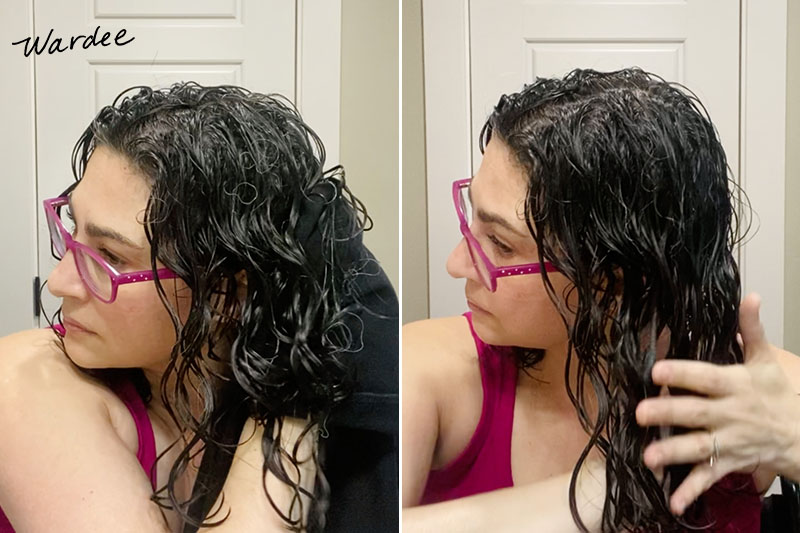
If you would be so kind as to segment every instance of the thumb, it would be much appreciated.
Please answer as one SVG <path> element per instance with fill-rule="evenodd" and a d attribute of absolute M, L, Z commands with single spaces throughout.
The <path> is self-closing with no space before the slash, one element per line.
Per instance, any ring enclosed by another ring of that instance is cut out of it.
<path fill-rule="evenodd" d="M 760 321 L 759 313 L 761 300 L 759 295 L 755 293 L 751 293 L 741 302 L 739 313 L 739 328 L 744 348 L 745 362 L 754 362 L 765 359 L 771 353 L 769 349 L 769 344 L 766 339 L 763 326 Z"/>

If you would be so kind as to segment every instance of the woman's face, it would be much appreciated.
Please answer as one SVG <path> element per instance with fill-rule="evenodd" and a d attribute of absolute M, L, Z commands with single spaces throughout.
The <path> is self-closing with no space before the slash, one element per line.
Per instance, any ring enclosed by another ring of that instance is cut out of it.
<path fill-rule="evenodd" d="M 63 258 L 50 275 L 47 285 L 52 295 L 63 299 L 62 314 L 67 332 L 64 340 L 67 353 L 77 365 L 87 368 L 129 368 L 136 367 L 161 371 L 168 360 L 176 339 L 169 313 L 159 298 L 154 280 L 120 285 L 115 301 L 106 304 L 91 294 L 81 280 L 71 250 Z M 89 246 L 121 273 L 150 269 L 150 248 L 144 231 L 143 216 L 150 190 L 145 178 L 135 170 L 126 158 L 103 146 L 99 146 L 93 152 L 87 164 L 84 175 L 71 194 L 71 208 L 75 221 L 74 239 Z M 180 279 L 168 279 L 161 282 L 173 307 L 184 320 L 187 314 L 192 292 Z M 120 235 L 131 243 L 126 244 L 112 237 L 89 236 L 86 229 L 90 224 L 107 231 L 102 233 Z M 86 331 L 73 327 L 71 321 L 78 322 Z"/>
<path fill-rule="evenodd" d="M 474 328 L 483 341 L 491 344 L 546 349 L 555 348 L 567 342 L 567 331 L 560 314 L 545 290 L 541 274 L 521 275 L 497 279 L 497 290 L 493 293 L 483 286 L 472 263 L 464 238 L 446 261 L 448 273 L 453 277 L 466 279 L 465 291 L 468 305 L 473 312 L 472 316 Z M 471 231 L 490 260 L 498 267 L 539 262 L 537 246 L 524 221 L 524 203 L 527 191 L 527 177 L 504 142 L 495 137 L 487 146 L 479 169 L 471 183 L 471 197 L 473 212 Z M 558 297 L 562 296 L 569 282 L 562 274 L 550 273 L 549 277 Z"/>

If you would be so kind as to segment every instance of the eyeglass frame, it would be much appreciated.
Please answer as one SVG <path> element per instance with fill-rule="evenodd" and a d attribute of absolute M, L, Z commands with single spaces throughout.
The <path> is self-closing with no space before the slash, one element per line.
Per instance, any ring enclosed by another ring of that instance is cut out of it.
<path fill-rule="evenodd" d="M 159 279 L 172 279 L 180 277 L 169 269 L 165 267 L 155 271 L 147 270 L 124 273 L 119 272 L 89 246 L 75 240 L 65 228 L 56 209 L 69 204 L 69 195 L 63 195 L 55 198 L 45 199 L 43 203 L 46 218 L 52 218 L 57 230 L 61 233 L 64 244 L 64 252 L 59 259 L 57 249 L 49 222 L 48 223 L 48 231 L 50 235 L 51 253 L 60 261 L 72 250 L 76 269 L 82 282 L 89 292 L 104 303 L 114 303 L 120 285 L 154 280 L 157 274 Z M 97 262 L 108 274 L 112 284 L 110 297 L 107 301 L 93 289 L 91 284 L 85 278 L 79 265 L 75 249 L 87 255 Z"/>
<path fill-rule="evenodd" d="M 461 190 L 469 187 L 472 178 L 456 179 L 452 185 L 453 200 L 459 223 L 461 233 L 466 241 L 469 254 L 473 264 L 483 285 L 491 292 L 495 292 L 497 288 L 497 278 L 541 273 L 543 265 L 546 272 L 558 272 L 557 268 L 549 261 L 499 267 L 494 265 L 485 253 L 470 229 L 460 201 Z M 474 254 L 475 251 L 483 262 L 490 277 L 488 286 L 479 271 Z"/>

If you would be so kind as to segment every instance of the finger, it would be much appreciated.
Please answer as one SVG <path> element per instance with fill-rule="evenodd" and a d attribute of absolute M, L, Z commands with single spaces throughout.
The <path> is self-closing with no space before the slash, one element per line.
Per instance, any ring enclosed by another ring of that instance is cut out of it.
<path fill-rule="evenodd" d="M 653 442 L 644 450 L 643 459 L 648 468 L 653 469 L 674 464 L 689 464 L 707 461 L 714 451 L 713 444 L 714 435 L 707 431 L 697 431 Z"/>
<path fill-rule="evenodd" d="M 752 362 L 768 357 L 771 353 L 759 315 L 761 301 L 759 295 L 755 293 L 751 293 L 741 302 L 739 313 L 739 329 L 743 340 L 746 362 Z"/>
<path fill-rule="evenodd" d="M 686 508 L 712 486 L 717 481 L 729 472 L 720 468 L 718 462 L 714 467 L 710 467 L 707 463 L 702 463 L 695 466 L 689 474 L 671 496 L 670 501 L 670 507 L 674 514 L 678 515 L 682 515 Z"/>
<path fill-rule="evenodd" d="M 722 418 L 716 409 L 717 405 L 713 400 L 692 396 L 662 396 L 643 400 L 638 405 L 635 413 L 637 422 L 642 426 L 678 426 L 696 428 L 702 428 L 718 425 Z"/>
<path fill-rule="evenodd" d="M 655 384 L 681 388 L 709 396 L 725 396 L 737 391 L 739 387 L 736 368 L 732 366 L 724 366 L 702 361 L 676 360 L 662 360 L 655 363 L 652 370 L 652 379 Z"/>

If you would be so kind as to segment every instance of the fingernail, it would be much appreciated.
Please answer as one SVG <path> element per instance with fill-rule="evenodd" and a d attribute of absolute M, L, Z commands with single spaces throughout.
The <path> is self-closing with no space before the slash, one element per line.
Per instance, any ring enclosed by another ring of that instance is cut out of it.
<path fill-rule="evenodd" d="M 663 482 L 664 477 L 663 474 L 663 468 L 661 467 L 657 467 L 652 469 L 651 469 L 656 479 L 659 483 Z"/>

